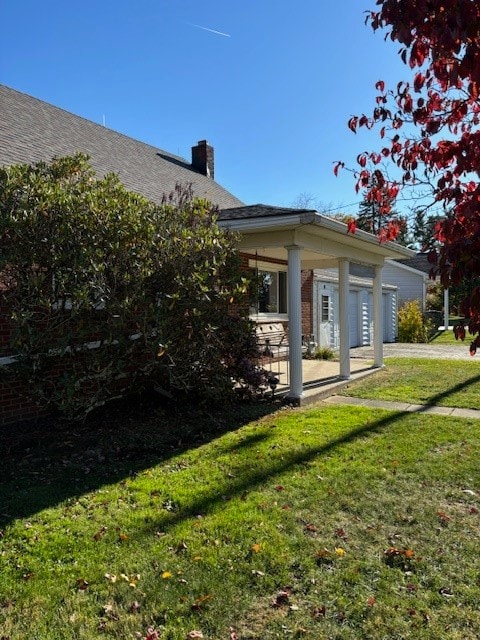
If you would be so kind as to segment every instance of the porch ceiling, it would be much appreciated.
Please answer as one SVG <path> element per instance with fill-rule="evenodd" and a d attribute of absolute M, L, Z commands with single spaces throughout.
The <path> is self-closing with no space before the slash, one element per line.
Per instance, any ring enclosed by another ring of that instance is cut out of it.
<path fill-rule="evenodd" d="M 284 209 L 262 205 L 254 205 L 250 207 L 243 207 L 221 211 L 218 224 L 240 234 L 240 250 L 246 252 L 253 251 L 260 257 L 267 257 L 286 260 L 288 256 L 286 247 L 294 245 L 302 247 L 302 268 L 307 269 L 320 268 L 335 265 L 339 258 L 347 258 L 356 262 L 373 265 L 383 265 L 386 258 L 401 259 L 415 255 L 415 252 L 392 242 L 380 243 L 376 236 L 362 231 L 348 233 L 347 225 L 322 215 L 315 211 L 304 210 Z"/>

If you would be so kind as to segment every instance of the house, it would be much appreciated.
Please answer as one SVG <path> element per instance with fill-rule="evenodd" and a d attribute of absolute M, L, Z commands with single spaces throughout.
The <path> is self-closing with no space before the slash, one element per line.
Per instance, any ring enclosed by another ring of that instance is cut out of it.
<path fill-rule="evenodd" d="M 290 400 L 300 403 L 303 396 L 302 357 L 302 336 L 315 334 L 320 342 L 321 324 L 327 313 L 335 326 L 335 343 L 340 353 L 339 378 L 350 378 L 350 352 L 352 327 L 361 325 L 355 315 L 369 308 L 368 336 L 374 345 L 375 367 L 383 366 L 384 312 L 381 305 L 385 294 L 393 295 L 394 288 L 382 288 L 382 269 L 389 258 L 405 259 L 414 253 L 391 242 L 380 244 L 377 238 L 366 232 L 349 233 L 346 225 L 311 210 L 299 210 L 263 205 L 246 205 L 215 181 L 214 150 L 204 139 L 193 147 L 190 161 L 131 138 L 8 87 L 0 85 L 0 165 L 27 163 L 83 152 L 89 156 L 91 164 L 98 174 L 116 173 L 127 188 L 159 204 L 165 194 L 172 192 L 177 184 L 191 184 L 195 196 L 207 198 L 220 208 L 218 224 L 240 233 L 239 249 L 245 269 L 253 269 L 264 276 L 264 290 L 252 317 L 258 321 L 280 321 L 289 327 Z M 357 291 L 358 282 L 350 281 L 350 269 L 355 263 L 370 268 L 372 275 L 366 307 Z M 337 269 L 335 302 L 328 305 L 317 287 L 321 279 L 316 273 L 323 269 Z M 12 420 L 27 416 L 10 393 L 7 405 L 0 390 L 0 420 Z M 351 299 L 358 299 L 358 306 L 351 304 Z"/>
<path fill-rule="evenodd" d="M 318 345 L 338 349 L 340 344 L 339 301 L 339 279 L 337 270 L 326 269 L 314 271 L 313 306 L 313 323 L 315 340 Z M 351 269 L 358 265 L 351 264 L 349 283 L 349 347 L 365 346 L 373 344 L 373 278 L 353 276 Z M 394 342 L 397 335 L 398 288 L 394 285 L 385 284 L 385 278 L 382 270 L 382 298 L 383 342 Z"/>
<path fill-rule="evenodd" d="M 428 271 L 430 270 L 430 266 L 426 260 L 426 254 L 414 254 L 411 258 L 400 260 L 386 260 L 382 273 L 382 278 L 384 283 L 396 286 L 398 291 L 397 299 L 399 309 L 406 301 L 413 300 L 418 300 L 422 310 L 425 311 L 426 307 L 426 298 L 427 286 L 429 279 Z M 371 269 L 357 265 L 352 265 L 351 272 L 352 275 L 368 278 L 374 277 Z"/>

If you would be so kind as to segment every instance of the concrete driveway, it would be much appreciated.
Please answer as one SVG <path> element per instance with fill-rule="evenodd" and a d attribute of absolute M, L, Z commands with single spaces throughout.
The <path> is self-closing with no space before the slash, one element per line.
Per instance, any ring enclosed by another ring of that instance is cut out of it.
<path fill-rule="evenodd" d="M 383 346 L 384 354 L 384 358 L 393 357 L 417 357 L 434 358 L 456 360 L 471 360 L 477 358 L 480 366 L 480 350 L 474 358 L 469 354 L 469 349 L 470 341 L 465 339 L 465 342 L 459 342 L 458 344 L 450 345 L 419 344 L 401 343 L 385 343 Z M 350 349 L 350 355 L 352 359 L 362 359 L 373 360 L 374 357 L 373 346 L 364 346 Z"/>

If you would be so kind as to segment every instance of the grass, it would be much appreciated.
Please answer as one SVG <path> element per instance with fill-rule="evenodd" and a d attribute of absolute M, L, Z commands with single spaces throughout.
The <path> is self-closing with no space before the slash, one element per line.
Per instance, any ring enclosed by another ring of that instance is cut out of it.
<path fill-rule="evenodd" d="M 267 640 L 278 638 L 382 639 L 391 638 L 472 640 L 480 637 L 479 496 L 478 460 L 480 445 L 479 422 L 422 414 L 404 414 L 362 407 L 320 406 L 305 410 L 281 410 L 252 420 L 232 411 L 200 418 L 183 409 L 176 414 L 157 412 L 150 416 L 123 415 L 91 425 L 58 425 L 53 429 L 5 435 L 0 503 L 2 533 L 0 543 L 0 638 L 39 640 L 155 639 L 176 640 L 202 636 L 211 640 Z M 469 385 L 470 371 L 463 372 L 463 384 Z"/>
<path fill-rule="evenodd" d="M 386 368 L 367 380 L 358 382 L 343 390 L 342 394 L 355 397 L 422 404 L 475 409 L 480 409 L 480 373 L 477 361 L 436 359 L 414 358 L 387 358 L 385 362 Z"/>
<path fill-rule="evenodd" d="M 453 344 L 458 345 L 463 343 L 459 341 L 455 337 L 453 331 L 447 330 L 437 331 L 430 341 L 431 344 Z M 466 341 L 464 344 L 466 351 L 468 348 L 468 332 L 467 334 Z"/>

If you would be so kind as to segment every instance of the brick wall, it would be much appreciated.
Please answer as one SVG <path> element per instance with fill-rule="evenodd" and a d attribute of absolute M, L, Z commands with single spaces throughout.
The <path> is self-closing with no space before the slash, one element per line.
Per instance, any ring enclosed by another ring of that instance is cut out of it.
<path fill-rule="evenodd" d="M 313 333 L 313 271 L 309 271 L 302 271 L 301 292 L 302 318 L 302 332 L 305 336 Z"/>

